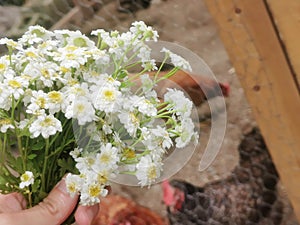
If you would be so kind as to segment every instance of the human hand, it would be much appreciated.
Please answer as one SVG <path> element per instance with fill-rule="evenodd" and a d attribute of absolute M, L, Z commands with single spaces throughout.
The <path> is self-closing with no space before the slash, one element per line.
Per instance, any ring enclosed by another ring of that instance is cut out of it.
<path fill-rule="evenodd" d="M 26 209 L 26 201 L 22 194 L 18 193 L 13 193 L 5 195 L 0 194 L 0 224 L 11 225 L 42 225 L 58 225 L 64 222 L 73 211 L 77 204 L 78 200 L 78 195 L 72 198 L 67 191 L 64 179 L 62 179 L 54 188 L 46 198 L 38 205 L 28 209 Z M 89 207 L 85 206 L 78 206 L 75 213 L 76 225 L 88 225 L 92 223 L 93 218 L 97 215 L 98 211 L 98 204 Z"/>

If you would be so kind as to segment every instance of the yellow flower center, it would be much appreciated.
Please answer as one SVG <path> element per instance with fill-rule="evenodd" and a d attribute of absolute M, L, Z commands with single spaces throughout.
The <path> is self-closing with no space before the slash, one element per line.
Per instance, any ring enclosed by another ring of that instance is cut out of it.
<path fill-rule="evenodd" d="M 37 58 L 37 56 L 34 52 L 28 51 L 27 53 L 26 51 L 26 56 L 33 58 Z"/>
<path fill-rule="evenodd" d="M 74 193 L 78 190 L 76 190 L 76 186 L 75 183 L 71 183 L 67 185 L 67 188 L 70 193 Z"/>
<path fill-rule="evenodd" d="M 22 86 L 21 83 L 15 80 L 11 80 L 8 82 L 9 86 L 10 86 L 14 88 L 20 88 Z"/>
<path fill-rule="evenodd" d="M 88 158 L 87 159 L 86 163 L 87 161 L 87 165 L 91 166 L 92 165 L 95 163 L 95 159 L 90 157 Z"/>
<path fill-rule="evenodd" d="M 81 113 L 85 111 L 85 106 L 82 104 L 80 104 L 76 106 L 78 112 Z"/>
<path fill-rule="evenodd" d="M 5 70 L 6 69 L 6 65 L 2 63 L 0 63 L 0 70 Z"/>
<path fill-rule="evenodd" d="M 30 176 L 27 174 L 25 173 L 21 175 L 21 180 L 22 182 L 26 182 L 30 180 Z"/>
<path fill-rule="evenodd" d="M 89 191 L 88 192 L 91 197 L 98 197 L 100 194 L 101 190 L 100 185 L 93 184 L 95 185 L 92 185 L 89 187 Z"/>
<path fill-rule="evenodd" d="M 107 175 L 102 174 L 98 174 L 98 178 L 97 176 L 98 179 L 97 179 L 100 184 L 104 184 L 107 183 L 108 178 Z"/>
<path fill-rule="evenodd" d="M 135 157 L 136 156 L 134 151 L 130 149 L 125 149 L 124 153 L 123 154 L 124 157 L 128 159 L 131 159 Z"/>
<path fill-rule="evenodd" d="M 111 90 L 105 90 L 103 94 L 104 94 L 104 98 L 108 101 L 113 101 L 115 98 L 114 92 Z"/>
<path fill-rule="evenodd" d="M 85 93 L 84 89 L 77 87 L 79 88 L 75 88 L 74 91 L 75 94 L 84 96 L 86 92 Z"/>
<path fill-rule="evenodd" d="M 71 45 L 69 46 L 68 47 L 67 45 L 66 50 L 70 52 L 74 51 L 78 49 L 78 47 Z"/>
<path fill-rule="evenodd" d="M 11 124 L 11 123 L 10 119 L 0 119 L 0 125 L 7 125 Z"/>
<path fill-rule="evenodd" d="M 78 84 L 78 80 L 72 78 L 68 80 L 68 84 L 71 86 L 73 86 L 77 84 Z"/>
<path fill-rule="evenodd" d="M 62 102 L 62 98 L 61 93 L 60 93 L 56 91 L 52 91 L 48 93 L 48 97 L 50 98 L 52 102 L 56 103 L 60 103 Z"/>
<path fill-rule="evenodd" d="M 53 126 L 54 125 L 54 121 L 50 118 L 46 117 L 44 121 L 42 121 L 41 125 L 44 127 Z"/>
<path fill-rule="evenodd" d="M 64 73 L 70 72 L 70 69 L 69 69 L 65 67 L 60 67 L 60 71 Z"/>
<path fill-rule="evenodd" d="M 67 59 L 75 59 L 76 57 L 76 55 L 72 53 L 67 53 L 66 56 Z"/>
<path fill-rule="evenodd" d="M 157 174 L 155 166 L 151 166 L 148 171 L 148 175 L 147 173 L 149 179 L 151 180 L 155 180 L 153 179 L 157 178 Z"/>
<path fill-rule="evenodd" d="M 50 74 L 48 70 L 44 69 L 42 69 L 41 72 L 42 76 L 44 76 L 46 78 L 50 78 Z"/>
<path fill-rule="evenodd" d="M 41 108 L 45 108 L 46 100 L 46 99 L 42 97 L 38 97 L 36 101 L 37 105 Z"/>
<path fill-rule="evenodd" d="M 100 159 L 101 162 L 105 163 L 109 163 L 111 159 L 111 156 L 108 154 L 101 154 Z"/>
<path fill-rule="evenodd" d="M 130 118 L 133 124 L 139 124 L 139 120 L 135 115 L 134 113 L 130 113 Z"/>
<path fill-rule="evenodd" d="M 92 71 L 91 74 L 92 77 L 97 77 L 101 75 L 97 72 L 96 71 Z"/>

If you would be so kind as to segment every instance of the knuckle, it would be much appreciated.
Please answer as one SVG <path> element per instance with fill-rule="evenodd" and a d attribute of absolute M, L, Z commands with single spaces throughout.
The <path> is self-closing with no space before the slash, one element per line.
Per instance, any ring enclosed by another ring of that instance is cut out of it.
<path fill-rule="evenodd" d="M 48 214 L 53 215 L 51 216 L 55 216 L 59 213 L 58 204 L 54 199 L 49 198 L 45 198 L 40 204 L 39 202 L 40 207 Z"/>

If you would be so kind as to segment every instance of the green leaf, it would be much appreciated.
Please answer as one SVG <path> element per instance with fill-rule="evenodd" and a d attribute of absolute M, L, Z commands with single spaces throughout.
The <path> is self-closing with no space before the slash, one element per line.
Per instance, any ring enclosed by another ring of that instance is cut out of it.
<path fill-rule="evenodd" d="M 66 158 L 68 159 L 59 159 L 58 158 L 57 163 L 61 168 L 60 173 L 61 171 L 61 175 L 63 175 L 67 172 L 69 172 L 76 173 L 77 171 L 76 169 L 74 160 L 70 158 Z"/>
<path fill-rule="evenodd" d="M 36 158 L 37 154 L 31 154 L 26 157 L 30 160 L 31 160 L 35 158 Z"/>
<path fill-rule="evenodd" d="M 22 137 L 22 136 L 29 137 L 31 136 L 31 134 L 29 130 L 30 129 L 24 129 L 20 131 L 19 136 Z"/>
<path fill-rule="evenodd" d="M 38 142 L 33 145 L 31 149 L 32 150 L 36 151 L 41 150 L 45 148 L 45 142 L 41 141 L 42 142 Z"/>
<path fill-rule="evenodd" d="M 40 186 L 41 180 L 40 179 L 36 179 L 34 183 L 32 185 L 32 191 L 33 193 L 37 192 Z"/>

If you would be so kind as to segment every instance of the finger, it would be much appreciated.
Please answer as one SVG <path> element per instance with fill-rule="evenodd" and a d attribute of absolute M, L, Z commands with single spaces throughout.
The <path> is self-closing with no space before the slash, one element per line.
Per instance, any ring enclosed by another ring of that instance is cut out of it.
<path fill-rule="evenodd" d="M 66 190 L 66 185 L 63 179 L 50 193 L 40 204 L 32 208 L 17 213 L 7 214 L 0 214 L 0 224 L 13 225 L 21 224 L 24 225 L 56 225 L 60 224 L 71 214 L 77 203 L 78 195 L 72 198 Z"/>
<path fill-rule="evenodd" d="M 3 195 L 1 193 L 0 198 L 0 213 L 8 213 L 17 212 L 25 209 L 26 207 L 26 201 L 22 194 L 14 192 L 14 193 L 7 194 Z"/>
<path fill-rule="evenodd" d="M 75 213 L 75 218 L 77 225 L 90 225 L 98 213 L 99 208 L 99 204 L 96 204 L 92 206 L 81 206 L 79 205 Z"/>

